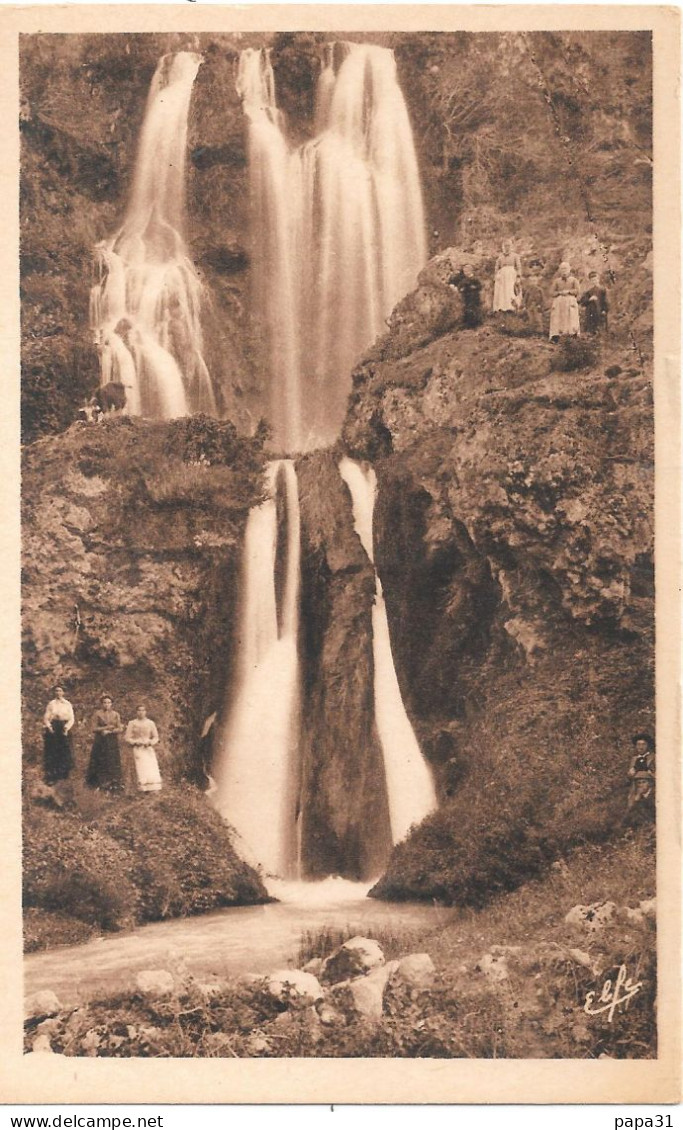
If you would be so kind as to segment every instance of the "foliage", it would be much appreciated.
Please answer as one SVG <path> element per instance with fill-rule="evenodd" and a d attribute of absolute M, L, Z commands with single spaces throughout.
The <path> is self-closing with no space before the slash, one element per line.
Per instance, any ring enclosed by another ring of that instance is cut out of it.
<path fill-rule="evenodd" d="M 344 927 L 322 926 L 318 928 L 304 931 L 299 940 L 297 962 L 299 967 L 314 958 L 325 957 L 359 932 L 348 925 Z M 424 942 L 424 931 L 404 926 L 398 921 L 394 924 L 390 923 L 373 925 L 372 938 L 379 943 L 386 958 L 390 960 L 408 952 Z"/>
<path fill-rule="evenodd" d="M 219 816 L 208 804 L 200 791 L 189 786 L 175 787 L 167 785 L 159 794 L 141 795 L 123 804 L 109 806 L 100 823 L 104 832 L 127 852 L 132 860 L 131 876 L 139 893 L 139 922 L 203 913 L 224 906 L 267 900 L 267 894 L 251 868 L 237 857 L 232 847 L 228 830 Z"/>
<path fill-rule="evenodd" d="M 235 467 L 242 463 L 246 465 L 244 469 L 256 470 L 254 461 L 255 449 L 261 445 L 251 445 L 237 434 L 236 427 L 229 421 L 222 421 L 203 415 L 197 415 L 170 421 L 167 425 L 167 433 L 163 447 L 164 454 L 181 458 L 186 463 L 193 463 L 204 460 L 211 465 L 225 465 Z"/>
<path fill-rule="evenodd" d="M 446 804 L 413 829 L 407 838 L 395 847 L 386 873 L 370 892 L 375 897 L 393 899 L 437 899 L 448 905 L 470 905 L 480 907 L 501 892 L 513 890 L 522 883 L 539 875 L 553 858 L 553 844 L 539 827 L 539 816 L 542 806 L 540 789 L 527 780 L 516 788 L 500 788 L 493 811 L 481 798 L 473 823 L 480 819 L 477 836 L 463 832 L 461 816 L 454 805 Z"/>
<path fill-rule="evenodd" d="M 70 808 L 55 813 L 33 804 L 26 814 L 24 840 L 24 907 L 52 913 L 27 919 L 27 940 L 33 950 L 62 941 L 80 941 L 85 936 L 72 919 L 102 930 L 115 930 L 149 921 L 206 912 L 224 906 L 267 901 L 267 892 L 254 871 L 234 854 L 228 829 L 196 788 L 176 788 L 166 785 L 162 793 L 126 798 L 104 797 L 86 813 Z"/>
<path fill-rule="evenodd" d="M 76 424 L 63 436 L 63 460 L 71 457 L 78 470 L 88 478 L 99 476 L 112 483 L 106 519 L 120 536 L 131 516 L 138 516 L 141 506 L 149 510 L 175 507 L 230 511 L 246 510 L 260 498 L 264 435 L 260 431 L 253 437 L 238 436 L 232 425 L 202 416 L 172 421 L 150 421 L 124 416 L 115 416 L 93 425 Z M 39 453 L 28 451 L 26 470 L 41 466 Z M 200 462 L 202 450 L 211 455 Z"/>
<path fill-rule="evenodd" d="M 55 911 L 50 911 L 37 907 L 25 907 L 23 915 L 23 944 L 25 953 L 30 953 L 62 945 L 75 945 L 85 942 L 93 935 L 94 927 L 90 924 L 83 921 Z"/>
<path fill-rule="evenodd" d="M 65 812 L 54 814 L 35 808 L 25 826 L 23 846 L 23 902 L 25 907 L 36 907 L 49 911 L 56 911 L 107 930 L 116 930 L 132 924 L 136 917 L 137 905 L 137 892 L 129 876 L 131 861 L 130 855 L 102 830 L 82 822 L 76 814 Z"/>
<path fill-rule="evenodd" d="M 597 345 L 593 342 L 579 337 L 563 336 L 557 345 L 556 351 L 551 360 L 551 370 L 562 372 L 569 372 L 592 369 L 597 364 L 599 351 Z"/>

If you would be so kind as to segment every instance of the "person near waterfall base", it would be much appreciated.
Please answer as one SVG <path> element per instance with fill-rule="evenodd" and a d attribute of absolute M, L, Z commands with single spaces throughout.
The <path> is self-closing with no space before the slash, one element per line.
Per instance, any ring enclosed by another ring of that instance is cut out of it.
<path fill-rule="evenodd" d="M 518 308 L 519 300 L 516 285 L 522 274 L 520 257 L 512 249 L 512 242 L 508 238 L 502 242 L 502 251 L 496 260 L 493 302 L 492 307 L 493 311 L 512 311 Z"/>
<path fill-rule="evenodd" d="M 157 792 L 163 787 L 155 747 L 160 741 L 156 725 L 152 719 L 147 717 L 146 706 L 141 703 L 137 708 L 136 717 L 129 721 L 125 731 L 124 740 L 132 749 L 138 786 L 139 790 L 143 792 Z"/>
<path fill-rule="evenodd" d="M 51 785 L 68 778 L 73 767 L 74 761 L 71 731 L 75 721 L 72 704 L 66 699 L 64 689 L 60 684 L 54 687 L 54 697 L 48 702 L 43 719 L 43 775 L 46 784 Z"/>
<path fill-rule="evenodd" d="M 482 281 L 476 277 L 471 263 L 465 262 L 459 273 L 452 275 L 449 280 L 449 285 L 459 292 L 463 301 L 463 326 L 470 328 L 474 328 L 480 325 L 483 319 L 481 300 Z"/>
<path fill-rule="evenodd" d="M 101 697 L 101 708 L 94 713 L 92 725 L 94 736 L 86 778 L 86 784 L 91 788 L 114 792 L 121 792 L 124 784 L 118 736 L 124 731 L 120 716 L 113 708 L 113 699 L 104 693 Z"/>
<path fill-rule="evenodd" d="M 579 336 L 580 331 L 578 297 L 580 289 L 578 279 L 571 274 L 571 268 L 569 262 L 563 260 L 558 269 L 558 273 L 553 282 L 551 293 L 552 301 L 550 320 L 549 337 L 551 341 L 558 341 L 561 336 Z"/>

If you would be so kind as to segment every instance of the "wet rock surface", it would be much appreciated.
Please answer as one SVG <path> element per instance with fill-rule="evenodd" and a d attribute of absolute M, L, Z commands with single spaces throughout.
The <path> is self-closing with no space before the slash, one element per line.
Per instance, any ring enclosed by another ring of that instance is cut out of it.
<path fill-rule="evenodd" d="M 302 806 L 301 849 L 305 876 L 313 878 L 339 873 L 355 879 L 377 875 L 388 858 L 390 843 L 389 817 L 382 754 L 375 726 L 374 709 L 371 612 L 375 589 L 374 573 L 354 528 L 350 495 L 339 474 L 334 456 L 320 452 L 297 462 L 302 534 L 301 624 L 300 650 L 302 658 Z"/>

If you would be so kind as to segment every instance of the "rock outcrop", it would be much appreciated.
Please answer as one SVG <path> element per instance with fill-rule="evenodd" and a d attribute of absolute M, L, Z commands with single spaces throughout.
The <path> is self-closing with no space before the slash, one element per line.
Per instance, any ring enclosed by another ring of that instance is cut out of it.
<path fill-rule="evenodd" d="M 375 589 L 374 572 L 354 530 L 350 496 L 331 454 L 319 453 L 300 460 L 297 465 L 301 513 L 302 547 L 301 607 L 302 700 L 302 794 L 301 856 L 306 875 L 312 879 L 338 873 L 353 878 L 370 878 L 378 874 L 387 859 L 391 841 L 383 760 L 375 725 L 374 706 L 371 612 Z"/>
<path fill-rule="evenodd" d="M 191 776 L 207 787 L 200 736 L 204 720 L 221 707 L 230 672 L 243 532 L 249 507 L 261 496 L 263 459 L 259 440 L 238 441 L 231 426 L 198 419 L 167 424 L 121 418 L 94 425 L 76 425 L 60 437 L 46 438 L 26 449 L 23 472 L 23 691 L 25 758 L 33 763 L 40 759 L 40 720 L 55 680 L 62 680 L 76 712 L 74 739 L 78 777 L 84 773 L 92 737 L 90 721 L 103 690 L 111 695 L 123 717 L 132 717 L 139 698 L 144 697 L 161 734 L 165 776 Z M 216 445 L 210 466 L 196 466 L 196 449 Z M 224 657 L 219 665 L 210 661 L 218 651 Z"/>
<path fill-rule="evenodd" d="M 391 897 L 430 895 L 477 901 L 494 889 L 507 889 L 555 858 L 563 845 L 609 834 L 624 819 L 631 734 L 653 726 L 653 440 L 651 366 L 622 330 L 597 343 L 582 341 L 559 352 L 545 339 L 529 335 L 524 326 L 489 317 L 478 330 L 443 329 L 419 300 L 419 291 L 357 369 L 343 440 L 352 457 L 373 460 L 379 481 L 375 523 L 375 558 L 385 593 L 397 673 L 411 718 L 440 780 L 445 809 L 395 853 L 394 862 L 375 892 Z"/>

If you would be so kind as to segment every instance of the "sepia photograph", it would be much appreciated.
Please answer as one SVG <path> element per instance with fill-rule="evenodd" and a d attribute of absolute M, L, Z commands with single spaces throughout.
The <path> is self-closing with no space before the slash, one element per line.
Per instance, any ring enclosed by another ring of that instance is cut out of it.
<path fill-rule="evenodd" d="M 142 30 L 36 27 L 18 35 L 21 496 L 21 772 L 24 1059 L 37 1072 L 74 1060 L 656 1061 L 662 1050 L 657 1000 L 659 770 L 676 820 L 678 736 L 662 738 L 655 657 L 655 320 L 653 26 L 525 28 L 494 19 L 485 30 L 392 29 L 347 18 L 325 30 L 268 30 L 229 20 L 176 31 L 159 7 Z M 678 298 L 677 272 L 657 278 L 658 297 Z"/>

